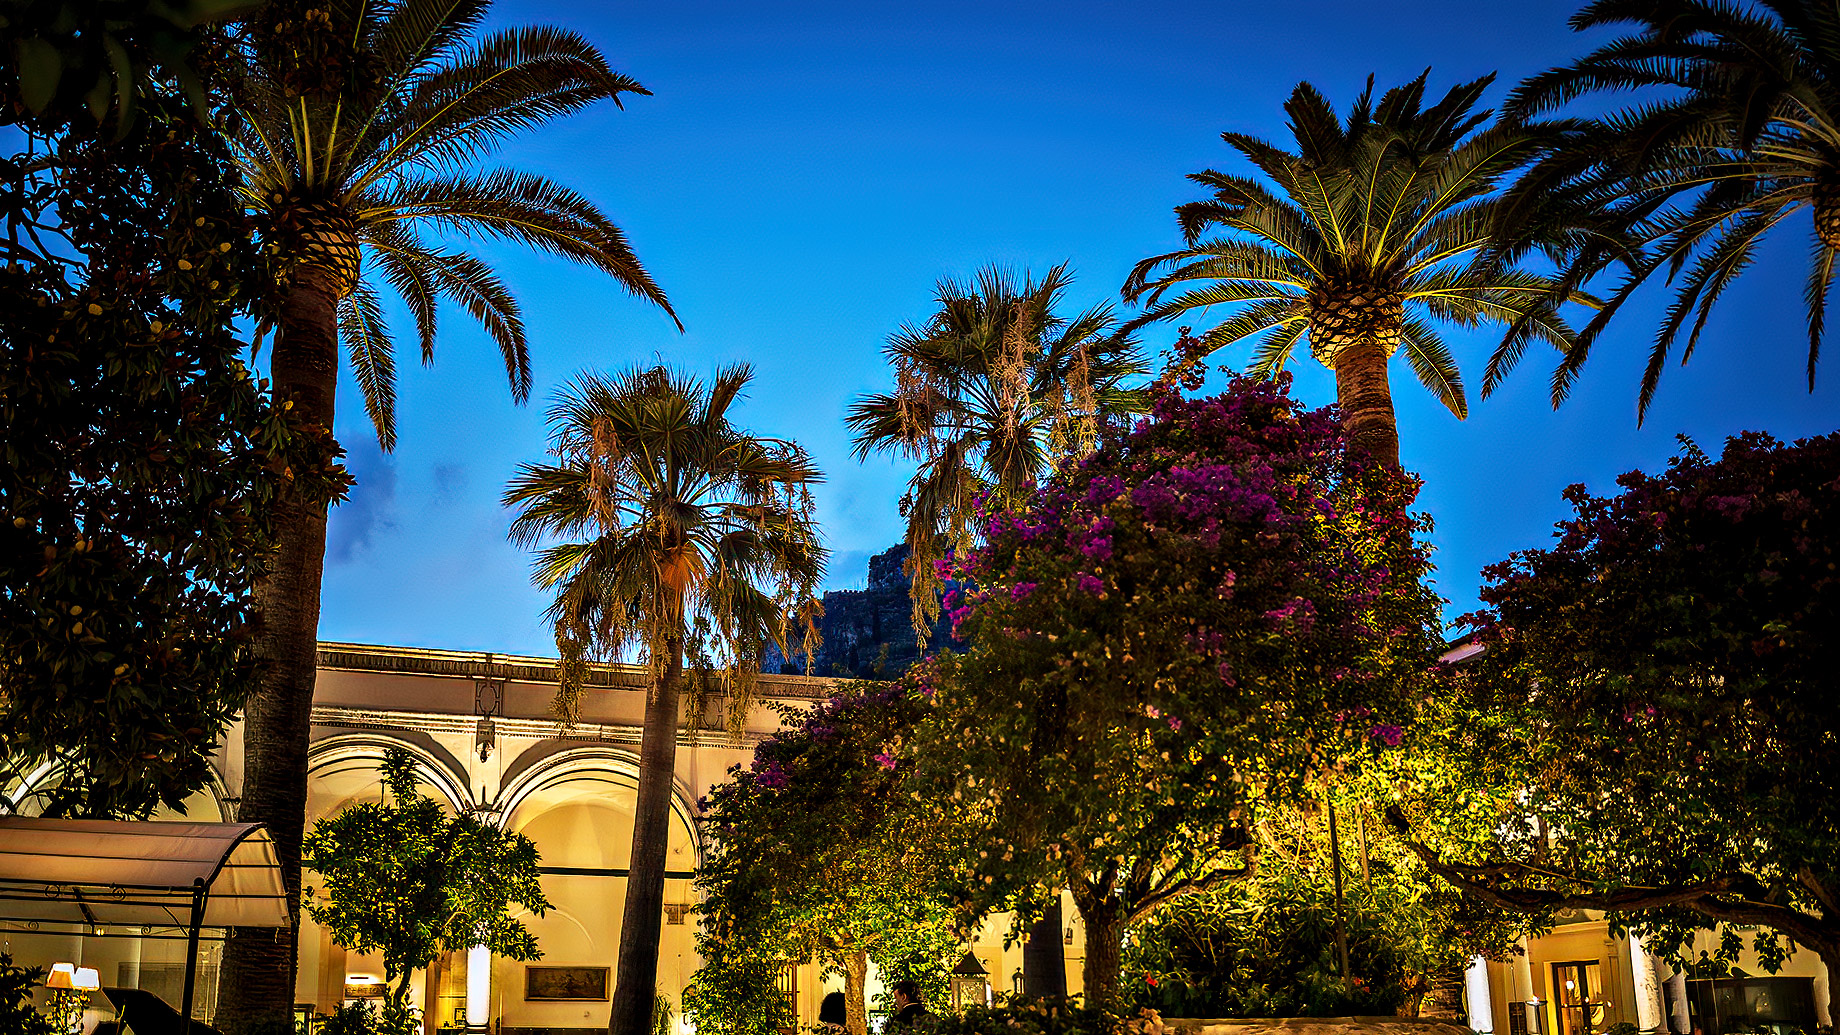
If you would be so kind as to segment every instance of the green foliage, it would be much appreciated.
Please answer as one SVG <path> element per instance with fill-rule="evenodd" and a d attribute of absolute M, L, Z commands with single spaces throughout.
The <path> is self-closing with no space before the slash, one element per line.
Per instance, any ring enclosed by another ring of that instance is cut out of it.
<path fill-rule="evenodd" d="M 1503 326 L 1502 353 L 1517 356 L 1533 341 L 1565 349 L 1572 334 L 1558 306 L 1584 297 L 1568 290 L 1555 278 L 1518 269 L 1491 247 L 1504 200 L 1500 189 L 1514 170 L 1532 160 L 1554 132 L 1541 124 L 1489 120 L 1474 109 L 1493 76 L 1460 84 L 1426 107 L 1426 74 L 1373 100 L 1371 82 L 1342 119 L 1314 86 L 1302 82 L 1284 105 L 1295 142 L 1291 151 L 1239 132 L 1224 132 L 1221 138 L 1259 171 L 1258 178 L 1207 170 L 1189 176 L 1214 196 L 1175 208 L 1187 246 L 1137 263 L 1123 289 L 1127 300 L 1143 299 L 1147 311 L 1129 327 L 1224 308 L 1228 318 L 1201 333 L 1192 346 L 1201 354 L 1255 340 L 1250 376 L 1269 377 L 1283 369 L 1306 339 L 1312 356 L 1334 370 L 1342 353 L 1356 346 L 1402 352 L 1418 381 L 1458 418 L 1467 415 L 1467 397 L 1459 370 L 1436 324 Z"/>
<path fill-rule="evenodd" d="M 333 1012 L 320 1018 L 313 1035 L 374 1035 L 378 1030 L 378 1020 L 374 1006 L 369 1000 L 358 1000 L 337 1006 Z"/>
<path fill-rule="evenodd" d="M 518 544 L 542 547 L 533 565 L 533 582 L 557 595 L 548 611 L 563 662 L 557 710 L 572 719 L 586 656 L 616 657 L 634 647 L 659 673 L 686 660 L 701 691 L 724 669 L 731 728 L 744 724 L 765 642 L 785 648 L 791 616 L 808 612 L 828 554 L 819 541 L 809 488 L 823 477 L 806 452 L 794 442 L 756 435 L 732 422 L 731 413 L 752 377 L 750 366 L 724 367 L 707 383 L 660 366 L 578 378 L 563 390 L 550 412 L 555 463 L 522 465 L 504 493 L 504 505 L 518 509 L 510 534 Z M 807 628 L 806 647 L 816 649 L 815 632 Z"/>
<path fill-rule="evenodd" d="M 1132 337 L 1119 333 L 1111 305 L 1101 304 L 1068 319 L 1058 311 L 1072 275 L 1064 264 L 1053 268 L 1039 281 L 992 266 L 978 271 L 973 284 L 941 279 L 936 290 L 937 311 L 922 324 L 905 326 L 891 336 L 882 351 L 897 375 L 895 392 L 870 394 L 852 403 L 846 418 L 859 459 L 873 452 L 892 453 L 918 462 L 903 500 L 914 629 L 924 642 L 938 616 L 942 584 L 934 568 L 944 550 L 968 551 L 978 540 L 976 499 L 985 494 L 1008 505 L 1022 501 L 1035 483 L 1057 465 L 1092 451 L 1102 425 L 1145 410 L 1146 397 L 1123 383 L 1145 372 Z"/>
<path fill-rule="evenodd" d="M 33 115 L 87 120 L 90 125 L 113 121 L 119 140 L 136 118 L 136 105 L 148 92 L 161 89 L 156 77 L 176 83 L 200 113 L 209 105 L 195 63 L 201 25 L 239 17 L 260 6 L 260 0 L 0 0 L 0 30 L 8 45 L 0 49 L 0 88 Z"/>
<path fill-rule="evenodd" d="M 14 965 L 11 955 L 0 951 L 0 1035 L 57 1035 L 56 1029 L 49 1019 L 32 1005 L 33 990 L 43 978 L 43 968 L 25 968 Z"/>
<path fill-rule="evenodd" d="M 1382 915 L 1359 907 L 1349 909 L 1348 928 L 1353 977 L 1343 981 L 1334 931 L 1334 901 L 1325 886 L 1293 879 L 1228 885 L 1171 903 L 1134 930 L 1126 951 L 1121 987 L 1128 1003 L 1183 1017 L 1249 1017 L 1390 1015 L 1406 1001 L 1401 949 Z"/>
<path fill-rule="evenodd" d="M 1288 382 L 1238 380 L 1217 399 L 1158 401 L 1153 419 L 1108 439 L 1094 456 L 1051 477 L 1023 511 L 990 515 L 987 547 L 964 559 L 955 576 L 977 590 L 947 603 L 970 647 L 914 674 L 934 712 L 900 754 L 916 765 L 929 798 L 983 825 L 984 835 L 961 839 L 962 894 L 972 908 L 1031 899 L 1037 886 L 1070 887 L 1088 927 L 1088 994 L 1104 995 L 1104 948 L 1157 905 L 1233 877 L 1261 806 L 1307 795 L 1327 766 L 1385 752 L 1438 642 L 1437 600 L 1423 583 L 1429 559 L 1415 535 L 1425 524 L 1407 510 L 1417 486 L 1387 467 L 1345 460 L 1346 438 L 1327 412 L 1306 412 L 1285 395 Z"/>
<path fill-rule="evenodd" d="M 515 398 L 523 401 L 531 385 L 527 342 L 520 306 L 492 267 L 477 256 L 423 236 L 506 241 L 595 267 L 633 294 L 671 313 L 669 302 L 628 245 L 623 231 L 589 199 L 545 177 L 509 168 L 478 169 L 478 162 L 526 130 L 623 95 L 650 95 L 637 81 L 610 68 L 604 55 L 578 33 L 548 26 L 482 30 L 490 0 L 460 0 L 432 5 L 409 0 L 271 0 L 251 22 L 234 57 L 242 69 L 228 131 L 242 164 L 245 192 L 289 276 L 305 265 L 331 272 L 338 287 L 338 330 L 381 444 L 389 450 L 395 441 L 394 337 L 384 320 L 383 291 L 399 295 L 412 316 L 422 358 L 433 358 L 439 305 L 448 299 L 477 321 L 502 354 Z"/>
<path fill-rule="evenodd" d="M 1109 1008 L 1082 1005 L 1079 998 L 1024 998 L 992 1007 L 972 1006 L 960 1016 L 941 1016 L 935 1029 L 938 1035 L 1163 1035 L 1165 1030 L 1159 1017 L 1153 1011 L 1139 1011 L 1126 1015 Z"/>
<path fill-rule="evenodd" d="M 441 954 L 483 945 L 495 954 L 519 961 L 542 956 L 529 929 L 509 915 L 515 905 L 541 917 L 550 906 L 540 887 L 537 848 L 524 836 L 500 830 L 471 817 L 447 815 L 438 801 L 418 794 L 409 753 L 395 748 L 385 760 L 384 771 L 393 801 L 355 804 L 315 824 L 303 844 L 312 869 L 321 876 L 321 891 L 308 890 L 307 911 L 343 949 L 382 955 L 387 980 L 397 982 L 377 1022 L 379 1032 L 408 1031 L 416 1025 L 406 999 L 408 978 Z"/>
<path fill-rule="evenodd" d="M 1840 919 L 1831 907 L 1840 888 L 1840 805 L 1831 791 L 1840 777 L 1840 697 L 1833 682 L 1840 669 L 1840 582 L 1833 573 L 1840 534 L 1840 434 L 1785 445 L 1759 433 L 1733 437 L 1717 461 L 1690 447 L 1661 475 L 1626 474 L 1616 495 L 1596 498 L 1577 485 L 1566 492 L 1576 511 L 1548 549 L 1523 551 L 1486 571 L 1485 611 L 1468 618 L 1483 652 L 1455 672 L 1453 690 L 1414 736 L 1417 755 L 1440 760 L 1402 779 L 1398 821 L 1410 824 L 1432 868 L 1488 902 L 1534 910 L 1576 907 L 1609 910 L 1616 925 L 1641 928 L 1656 952 L 1677 951 L 1708 920 L 1759 927 L 1752 944 L 1772 970 L 1788 951 L 1778 933 L 1840 964 Z M 1727 925 L 1717 956 L 1731 960 L 1745 941 Z"/>
<path fill-rule="evenodd" d="M 1577 61 L 1532 77 L 1518 87 L 1505 106 L 1510 118 L 1526 118 L 1582 101 L 1594 117 L 1574 121 L 1518 186 L 1512 233 L 1540 243 L 1559 260 L 1566 283 L 1579 283 L 1617 267 L 1622 275 L 1552 375 L 1554 404 L 1565 399 L 1601 333 L 1638 289 L 1658 279 L 1674 294 L 1654 336 L 1640 387 L 1638 415 L 1644 415 L 1684 331 L 1683 364 L 1693 355 L 1712 310 L 1731 284 L 1753 265 L 1764 238 L 1812 213 L 1812 227 L 1802 224 L 1809 261 L 1801 292 L 1779 296 L 1784 305 L 1803 305 L 1808 327 L 1807 381 L 1813 390 L 1840 243 L 1840 153 L 1834 146 L 1840 121 L 1840 9 L 1807 0 L 1770 0 L 1742 5 L 1713 0 L 1630 3 L 1619 0 L 1593 0 L 1570 21 L 1580 32 L 1615 33 Z M 1490 360 L 1488 382 L 1499 379 L 1520 353 L 1500 351 Z"/>
<path fill-rule="evenodd" d="M 1506 960 L 1517 951 L 1516 940 L 1531 929 L 1524 917 L 1464 897 L 1433 876 L 1403 844 L 1382 834 L 1379 801 L 1385 766 L 1368 779 L 1335 782 L 1323 794 L 1339 810 L 1346 924 L 1352 981 L 1343 982 L 1335 933 L 1334 862 L 1324 808 L 1268 809 L 1258 826 L 1261 868 L 1252 878 L 1169 904 L 1131 933 L 1121 984 L 1128 1002 L 1182 1017 L 1389 1015 L 1402 1008 L 1413 1014 L 1437 975 L 1463 969 L 1474 955 Z"/>
<path fill-rule="evenodd" d="M 227 152 L 172 93 L 148 90 L 135 120 L 113 141 L 56 113 L 14 124 L 22 150 L 0 158 L 0 533 L 0 757 L 2 786 L 49 762 L 57 771 L 30 808 L 52 814 L 143 817 L 161 804 L 174 807 L 209 781 L 208 759 L 254 681 L 250 618 L 274 533 L 269 509 L 285 484 L 322 499 L 342 494 L 345 479 L 329 437 L 297 426 L 246 368 L 236 323 L 253 312 L 269 274 L 250 237 Z M 19 119 L 18 96 L 0 98 L 0 118 Z"/>
<path fill-rule="evenodd" d="M 904 977 L 917 981 L 929 1002 L 943 994 L 949 958 L 957 945 L 954 913 L 937 895 L 934 860 L 944 857 L 937 825 L 923 819 L 924 806 L 905 793 L 894 755 L 929 709 L 911 686 L 847 683 L 833 700 L 801 715 L 784 709 L 785 729 L 758 747 L 750 769 L 735 768 L 702 802 L 711 841 L 696 882 L 704 896 L 697 944 L 704 963 L 685 994 L 685 1006 L 700 1030 L 727 1035 L 762 1035 L 788 1022 L 771 980 L 781 961 L 816 956 L 831 970 L 849 974 L 853 959 L 873 961 L 887 986 Z"/>

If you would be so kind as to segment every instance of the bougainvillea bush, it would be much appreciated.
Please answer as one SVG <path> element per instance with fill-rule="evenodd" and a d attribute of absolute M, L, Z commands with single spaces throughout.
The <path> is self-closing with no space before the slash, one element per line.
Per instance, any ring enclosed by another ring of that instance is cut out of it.
<path fill-rule="evenodd" d="M 1720 956 L 1734 957 L 1744 940 L 1733 926 L 1756 926 L 1753 946 L 1771 969 L 1788 949 L 1778 933 L 1840 967 L 1840 798 L 1840 636 L 1840 433 L 1789 444 L 1751 433 L 1731 440 L 1718 460 L 1690 447 L 1661 474 L 1628 473 L 1614 496 L 1598 497 L 1575 485 L 1565 494 L 1576 510 L 1548 549 L 1523 551 L 1486 571 L 1485 610 L 1468 618 L 1482 653 L 1453 672 L 1454 687 L 1414 757 L 1424 759 L 1397 810 L 1438 872 L 1489 902 L 1531 910 L 1575 907 L 1611 910 L 1613 922 L 1644 928 L 1655 951 L 1679 950 L 1695 927 L 1724 922 Z"/>
<path fill-rule="evenodd" d="M 785 729 L 757 747 L 751 767 L 736 767 L 701 803 L 710 844 L 696 881 L 703 898 L 697 948 L 704 961 L 684 999 L 700 1031 L 724 1035 L 769 1035 L 792 1022 L 772 980 L 783 960 L 815 958 L 844 976 L 849 1031 L 861 1035 L 867 1030 L 864 983 L 871 960 L 887 986 L 900 978 L 914 979 L 935 1002 L 943 992 L 958 918 L 939 889 L 943 842 L 952 835 L 934 811 L 911 797 L 903 783 L 912 766 L 898 763 L 895 755 L 930 709 L 911 683 L 846 683 L 836 698 L 807 712 L 784 711 Z"/>
<path fill-rule="evenodd" d="M 1438 600 L 1427 587 L 1426 520 L 1409 512 L 1418 483 L 1379 465 L 1353 460 L 1333 410 L 1307 410 L 1288 397 L 1288 381 L 1235 380 L 1222 395 L 1200 399 L 1163 396 L 1150 417 L 1107 438 L 1092 456 L 1053 475 L 1022 510 L 986 515 L 986 547 L 960 559 L 947 575 L 977 587 L 947 601 L 965 653 L 942 655 L 913 675 L 934 704 L 926 734 L 905 746 L 941 807 L 978 816 L 988 834 L 965 847 L 966 899 L 983 903 L 1026 894 L 1032 886 L 1070 887 L 1087 927 L 1085 989 L 1102 1000 L 1115 988 L 1121 931 L 1164 901 L 1227 879 L 1242 867 L 1250 819 L 1261 803 L 1307 796 L 1323 772 L 1391 747 L 1438 645 Z"/>

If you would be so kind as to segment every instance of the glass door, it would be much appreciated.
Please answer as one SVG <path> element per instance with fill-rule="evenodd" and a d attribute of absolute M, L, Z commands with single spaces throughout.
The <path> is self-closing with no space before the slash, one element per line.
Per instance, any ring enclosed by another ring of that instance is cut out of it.
<path fill-rule="evenodd" d="M 1599 961 L 1576 961 L 1552 964 L 1553 978 L 1553 997 L 1559 1028 L 1556 1035 L 1592 1035 L 1600 1030 L 1605 1017 L 1605 1005 L 1603 1001 Z"/>

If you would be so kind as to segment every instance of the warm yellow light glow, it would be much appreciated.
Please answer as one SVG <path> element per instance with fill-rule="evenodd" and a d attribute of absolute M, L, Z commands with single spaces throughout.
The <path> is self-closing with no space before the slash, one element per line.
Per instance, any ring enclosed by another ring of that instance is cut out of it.
<path fill-rule="evenodd" d="M 100 988 L 99 973 L 96 968 L 77 968 L 74 975 L 72 987 L 80 991 L 95 991 Z"/>
<path fill-rule="evenodd" d="M 54 963 L 45 981 L 45 987 L 56 989 L 69 989 L 75 987 L 75 964 L 66 962 Z"/>

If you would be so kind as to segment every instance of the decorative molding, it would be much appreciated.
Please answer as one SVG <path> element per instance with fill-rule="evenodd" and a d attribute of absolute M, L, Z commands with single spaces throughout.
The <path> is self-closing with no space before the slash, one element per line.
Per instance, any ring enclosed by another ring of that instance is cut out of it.
<path fill-rule="evenodd" d="M 311 714 L 312 725 L 333 728 L 391 731 L 416 731 L 433 735 L 474 736 L 477 720 L 475 716 L 315 705 Z M 637 746 L 642 740 L 642 727 L 635 724 L 578 723 L 567 727 L 557 721 L 501 718 L 493 720 L 498 736 L 585 742 L 607 742 Z M 770 734 L 749 732 L 736 737 L 704 730 L 686 731 L 679 729 L 678 747 L 753 747 L 767 739 Z"/>
<path fill-rule="evenodd" d="M 556 659 L 503 653 L 399 647 L 322 641 L 317 650 L 317 666 L 323 669 L 407 674 L 474 680 L 496 680 L 551 685 L 556 684 Z M 757 694 L 770 698 L 812 700 L 829 698 L 839 681 L 835 678 L 763 673 L 758 677 Z M 626 664 L 598 664 L 590 666 L 586 681 L 588 688 L 643 690 L 651 679 L 646 667 Z"/>

